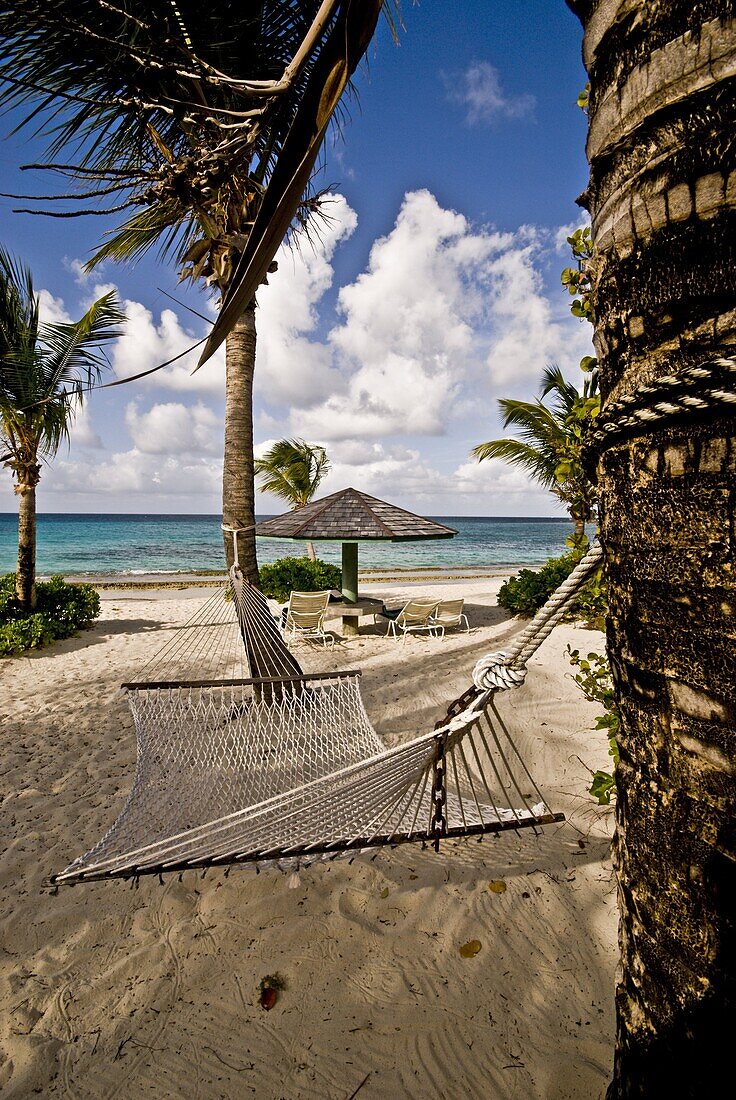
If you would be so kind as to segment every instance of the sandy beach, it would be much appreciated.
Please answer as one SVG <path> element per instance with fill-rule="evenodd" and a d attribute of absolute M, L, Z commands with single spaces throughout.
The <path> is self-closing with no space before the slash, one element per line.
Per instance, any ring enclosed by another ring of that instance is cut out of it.
<path fill-rule="evenodd" d="M 254 1096 L 267 1100 L 448 1100 L 528 1097 L 537 1100 L 595 1100 L 603 1097 L 612 1061 L 616 910 L 610 851 L 611 814 L 590 800 L 588 770 L 609 765 L 604 736 L 590 731 L 597 706 L 586 703 L 571 677 L 565 646 L 602 651 L 603 636 L 569 624 L 557 628 L 530 663 L 527 682 L 498 701 L 539 785 L 568 822 L 544 832 L 445 843 L 439 855 L 410 846 L 304 868 L 294 890 L 285 876 L 247 868 L 147 879 L 63 888 L 54 895 L 43 881 L 97 841 L 116 816 L 131 785 L 135 759 L 134 725 L 119 687 L 162 645 L 173 626 L 184 621 L 203 593 L 132 590 L 103 592 L 101 617 L 93 630 L 27 657 L 0 661 L 3 845 L 1 876 L 0 1088 L 6 1097 L 236 1098 Z M 495 605 L 500 579 L 487 577 L 448 583 L 367 586 L 366 594 L 464 596 L 473 633 L 395 643 L 370 628 L 328 651 L 301 642 L 296 655 L 307 671 L 360 667 L 367 712 L 387 745 L 428 730 L 468 680 L 475 659 L 511 638 L 520 625 Z M 259 981 L 278 972 L 286 986 L 270 1013 L 259 1006 Z M 459 948 L 473 938 L 482 944 L 475 957 L 462 958 Z M 488 889 L 501 879 L 505 892 Z"/>

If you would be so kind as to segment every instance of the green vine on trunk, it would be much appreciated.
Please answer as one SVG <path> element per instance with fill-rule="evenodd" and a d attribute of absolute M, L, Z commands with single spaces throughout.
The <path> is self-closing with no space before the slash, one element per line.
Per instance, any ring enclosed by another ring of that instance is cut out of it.
<path fill-rule="evenodd" d="M 614 766 L 618 764 L 619 756 L 617 737 L 620 721 L 616 707 L 610 666 L 606 656 L 595 652 L 588 653 L 586 657 L 581 657 L 579 649 L 573 650 L 568 644 L 567 651 L 570 663 L 580 671 L 575 673 L 574 679 L 587 699 L 602 704 L 605 713 L 596 717 L 594 729 L 605 730 L 608 738 L 609 754 L 613 758 Z M 599 805 L 608 805 L 615 796 L 615 775 L 603 770 L 598 770 L 593 773 L 593 778 L 589 793 L 598 800 Z"/>

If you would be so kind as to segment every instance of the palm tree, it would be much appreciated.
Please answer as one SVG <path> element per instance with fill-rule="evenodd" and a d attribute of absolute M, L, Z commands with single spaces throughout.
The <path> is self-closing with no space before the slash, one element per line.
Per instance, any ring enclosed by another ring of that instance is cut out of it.
<path fill-rule="evenodd" d="M 734 419 L 722 413 L 669 427 L 652 426 L 647 435 L 610 447 L 597 466 L 609 597 L 608 644 L 620 717 L 615 850 L 620 908 L 621 971 L 616 995 L 617 1036 L 612 1100 L 665 1096 L 688 1098 L 712 1096 L 732 1073 L 729 1022 L 736 1014 L 736 713 L 734 709 Z M 591 300 L 603 403 L 635 393 L 641 383 L 676 374 L 719 354 L 733 356 L 736 337 L 736 216 L 734 212 L 734 5 L 707 5 L 677 0 L 662 4 L 633 0 L 625 6 L 576 0 L 570 4 L 584 23 L 583 57 L 590 77 L 588 151 L 591 179 L 583 199 L 592 216 Z"/>
<path fill-rule="evenodd" d="M 52 458 L 69 435 L 70 424 L 86 390 L 95 382 L 105 363 L 101 354 L 103 346 L 120 335 L 124 317 L 112 293 L 102 296 L 78 322 L 46 324 L 39 321 L 39 298 L 34 292 L 30 271 L 4 250 L 0 249 L 0 452 L 0 462 L 11 471 L 19 501 L 18 550 L 16 596 L 24 610 L 35 608 L 36 490 L 41 474 L 41 460 Z"/>
<path fill-rule="evenodd" d="M 596 492 L 582 465 L 582 446 L 600 408 L 595 375 L 585 380 L 582 392 L 566 380 L 557 366 L 548 366 L 542 376 L 540 396 L 533 403 L 512 399 L 499 399 L 499 406 L 504 418 L 503 426 L 516 428 L 522 438 L 498 439 L 479 444 L 470 453 L 480 461 L 497 458 L 526 470 L 545 488 L 550 490 L 568 509 L 577 536 L 584 535 L 586 524 L 595 518 Z M 543 399 L 551 394 L 554 400 L 546 405 Z"/>
<path fill-rule="evenodd" d="M 261 458 L 255 461 L 255 475 L 260 478 L 260 488 L 291 504 L 293 511 L 302 508 L 310 502 L 322 481 L 331 468 L 324 447 L 312 445 L 301 439 L 285 439 L 275 443 Z M 313 542 L 307 542 L 307 552 L 310 560 L 317 560 Z"/>
<path fill-rule="evenodd" d="M 290 226 L 306 223 L 318 199 L 307 194 L 317 154 L 341 95 L 369 43 L 384 0 L 304 0 L 265 0 L 235 5 L 226 0 L 195 4 L 185 0 L 58 0 L 25 0 L 0 8 L 0 101 L 21 110 L 24 121 L 47 134 L 50 160 L 37 166 L 72 178 L 72 210 L 48 212 L 62 217 L 80 215 L 79 200 L 114 204 L 93 212 L 123 212 L 123 220 L 89 262 L 135 259 L 152 246 L 176 258 L 183 278 L 203 281 L 220 295 L 223 307 L 203 353 L 204 360 L 226 339 L 226 403 L 223 524 L 244 529 L 238 536 L 239 558 L 246 576 L 257 583 L 254 526 L 252 389 L 255 354 L 255 294 Z M 232 540 L 225 536 L 227 561 L 232 562 Z"/>

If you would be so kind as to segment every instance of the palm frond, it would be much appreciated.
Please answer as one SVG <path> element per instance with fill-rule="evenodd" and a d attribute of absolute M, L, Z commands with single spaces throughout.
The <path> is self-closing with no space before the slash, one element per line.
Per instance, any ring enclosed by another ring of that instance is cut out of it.
<path fill-rule="evenodd" d="M 254 462 L 255 475 L 260 478 L 260 489 L 290 503 L 295 507 L 301 507 L 309 502 L 331 467 L 324 448 L 299 439 L 284 439 L 275 443 L 264 456 Z"/>
<path fill-rule="evenodd" d="M 550 364 L 544 369 L 541 386 L 540 401 L 552 393 L 557 400 L 556 411 L 558 415 L 565 415 L 571 411 L 580 394 L 577 388 L 565 379 L 559 366 L 555 364 Z"/>
<path fill-rule="evenodd" d="M 107 365 L 102 353 L 104 346 L 121 334 L 124 316 L 113 292 L 95 301 L 79 321 L 38 324 L 39 304 L 28 268 L 0 248 L 0 329 L 2 333 L 0 349 L 0 424 L 3 438 L 12 456 L 10 464 L 15 470 L 34 465 L 38 454 L 53 455 L 68 434 L 73 410 Z"/>
<path fill-rule="evenodd" d="M 483 442 L 472 449 L 471 454 L 480 461 L 498 459 L 527 470 L 544 488 L 553 489 L 556 485 L 555 470 L 557 463 L 550 456 L 528 444 L 511 439 Z"/>
<path fill-rule="evenodd" d="M 43 385 L 47 392 L 39 400 L 54 396 L 61 385 L 79 394 L 90 388 L 98 378 L 106 363 L 101 354 L 102 348 L 122 335 L 125 315 L 120 308 L 115 293 L 110 292 L 94 302 L 79 321 L 42 324 L 39 333 L 40 362 L 43 370 Z"/>

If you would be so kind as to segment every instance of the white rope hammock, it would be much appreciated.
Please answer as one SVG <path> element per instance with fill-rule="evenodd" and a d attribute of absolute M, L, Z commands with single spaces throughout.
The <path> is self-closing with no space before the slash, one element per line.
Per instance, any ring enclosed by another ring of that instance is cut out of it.
<path fill-rule="evenodd" d="M 495 693 L 523 682 L 526 662 L 561 617 L 569 601 L 600 563 L 601 551 L 596 544 L 508 651 L 484 656 L 475 667 L 472 687 L 448 710 L 448 717 L 431 732 L 387 750 L 371 725 L 361 699 L 358 671 L 304 675 L 283 641 L 262 594 L 245 582 L 236 561 L 226 588 L 208 599 L 142 672 L 140 681 L 124 685 L 135 722 L 138 756 L 133 788 L 119 816 L 101 842 L 52 879 L 60 884 L 249 861 L 290 867 L 321 857 L 410 841 L 428 841 L 439 847 L 439 839 L 546 825 L 564 818 L 552 812 L 525 765 L 495 705 Z M 248 675 L 267 668 L 273 675 Z"/>

